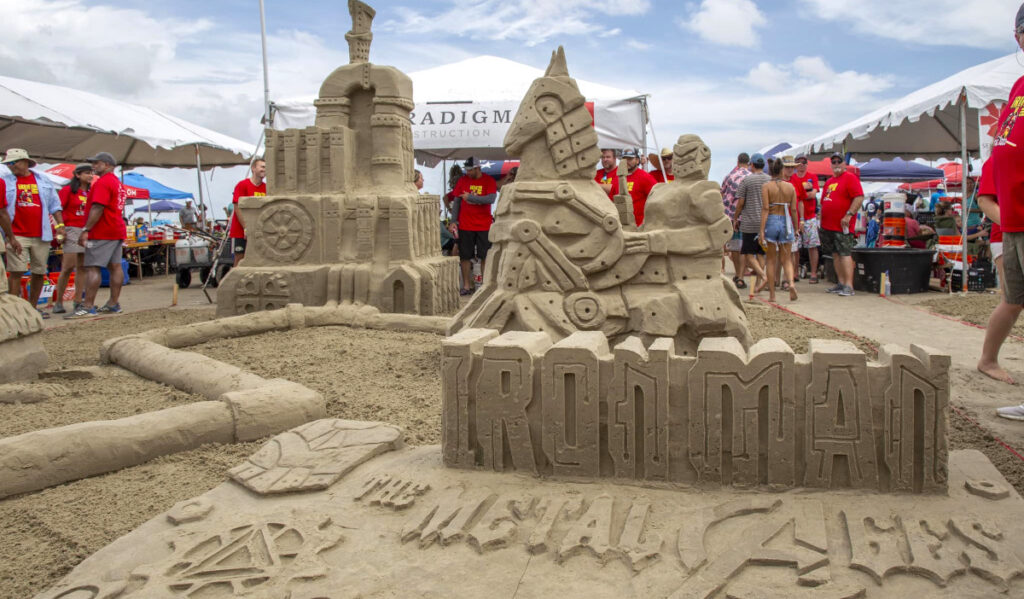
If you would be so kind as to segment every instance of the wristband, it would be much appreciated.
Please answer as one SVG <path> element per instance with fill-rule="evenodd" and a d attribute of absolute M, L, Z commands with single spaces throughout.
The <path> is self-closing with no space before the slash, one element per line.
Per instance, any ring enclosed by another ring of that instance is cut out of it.
<path fill-rule="evenodd" d="M 54 228 L 62 228 L 66 226 L 62 223 L 58 223 L 56 224 L 55 224 Z"/>

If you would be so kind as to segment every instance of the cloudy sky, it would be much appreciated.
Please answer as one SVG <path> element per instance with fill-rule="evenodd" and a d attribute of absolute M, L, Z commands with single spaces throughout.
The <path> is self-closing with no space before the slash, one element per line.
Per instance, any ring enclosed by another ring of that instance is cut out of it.
<path fill-rule="evenodd" d="M 1019 0 L 861 0 L 853 4 L 831 0 L 754 1 L 750 0 L 377 0 L 371 61 L 411 72 L 487 53 L 544 68 L 554 47 L 565 45 L 571 74 L 579 78 L 649 93 L 654 132 L 663 147 L 682 133 L 699 133 L 713 149 L 713 178 L 719 178 L 731 168 L 736 154 L 782 141 L 801 142 L 905 94 L 975 64 L 1014 52 L 1012 24 Z M 107 96 L 155 107 L 244 140 L 257 141 L 262 94 L 258 0 L 0 0 L 0 6 L 16 4 L 19 17 L 8 20 L 0 37 L 0 74 L 86 89 Z M 344 0 L 266 0 L 271 95 L 274 99 L 315 94 L 325 75 L 348 60 L 344 34 L 351 26 Z M 223 206 L 238 172 L 214 172 L 210 185 L 217 206 Z M 164 181 L 195 192 L 195 173 L 161 173 Z M 428 178 L 428 190 L 440 191 L 440 176 Z"/>

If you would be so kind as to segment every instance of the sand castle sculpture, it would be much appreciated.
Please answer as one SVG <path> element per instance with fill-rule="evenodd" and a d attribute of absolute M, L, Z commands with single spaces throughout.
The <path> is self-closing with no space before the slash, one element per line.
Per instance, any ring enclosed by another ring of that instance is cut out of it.
<path fill-rule="evenodd" d="M 34 379 L 38 373 L 46 369 L 48 361 L 48 355 L 37 335 L 43 330 L 43 323 L 39 313 L 26 301 L 18 297 L 5 293 L 0 293 L 0 384 Z"/>
<path fill-rule="evenodd" d="M 720 274 L 721 248 L 733 233 L 717 185 L 707 180 L 711 153 L 697 136 L 684 136 L 675 147 L 674 183 L 657 186 L 648 203 L 648 218 L 639 231 L 626 230 L 615 206 L 593 180 L 593 169 L 600 156 L 592 118 L 574 80 L 569 76 L 564 51 L 559 47 L 544 75 L 530 87 L 503 142 L 508 155 L 522 159 L 516 182 L 503 188 L 490 234 L 491 250 L 483 285 L 470 304 L 455 317 L 450 333 L 469 328 L 544 332 L 555 342 L 577 331 L 598 331 L 616 341 L 634 333 L 644 339 L 672 337 L 679 352 L 693 353 L 702 337 L 734 336 L 746 347 L 751 342 L 737 289 Z"/>
<path fill-rule="evenodd" d="M 409 116 L 413 107 L 411 79 L 395 68 L 368 63 L 374 10 L 362 2 L 349 0 L 353 26 L 345 37 L 349 44 L 350 63 L 335 70 L 321 85 L 314 127 L 266 132 L 268 196 L 240 200 L 238 207 L 247 225 L 248 251 L 242 264 L 231 272 L 218 290 L 218 315 L 224 316 L 282 307 L 289 303 L 317 306 L 344 303 L 368 304 L 383 311 L 429 315 L 452 312 L 458 307 L 458 259 L 441 256 L 438 239 L 440 206 L 438 195 L 419 195 L 414 185 L 412 134 Z"/>
<path fill-rule="evenodd" d="M 624 232 L 608 197 L 594 198 L 578 173 L 588 169 L 589 127 L 578 118 L 561 51 L 546 76 L 535 82 L 509 139 L 522 140 L 521 180 L 498 208 L 499 260 L 488 261 L 493 284 L 457 318 L 442 346 L 443 446 L 402 447 L 400 430 L 382 423 L 321 419 L 279 434 L 229 473 L 230 480 L 198 497 L 181 502 L 93 555 L 39 599 L 110 599 L 126 597 L 530 597 L 756 599 L 778 596 L 813 599 L 1011 597 L 1024 590 L 1024 501 L 980 452 L 946 449 L 950 357 L 921 347 L 884 347 L 874 361 L 847 342 L 812 340 L 806 354 L 797 354 L 778 338 L 749 344 L 733 293 L 721 292 L 703 243 L 719 244 L 719 209 L 704 204 L 718 193 L 706 179 L 707 150 L 697 137 L 683 136 L 675 146 L 677 185 L 659 185 L 648 202 L 644 230 Z M 440 331 L 447 320 L 351 306 L 293 307 L 150 333 L 169 347 L 287 327 L 343 324 Z M 110 357 L 139 373 L 152 368 L 131 337 L 107 342 Z M 649 309 L 655 300 L 679 308 L 660 330 L 635 309 Z M 647 289 L 587 286 L 614 272 Z M 724 314 L 692 323 L 686 315 L 702 306 Z M 599 325 L 580 317 L 588 306 L 606 310 Z M 555 306 L 539 317 L 530 314 L 543 298 Z M 560 310 L 573 326 L 547 327 Z M 590 292 L 578 308 L 568 298 Z"/>

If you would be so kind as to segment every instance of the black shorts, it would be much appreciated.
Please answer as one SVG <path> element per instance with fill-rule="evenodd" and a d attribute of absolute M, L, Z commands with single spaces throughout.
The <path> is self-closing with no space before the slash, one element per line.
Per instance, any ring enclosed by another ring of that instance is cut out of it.
<path fill-rule="evenodd" d="M 748 255 L 764 255 L 764 250 L 758 242 L 757 237 L 759 233 L 749 233 L 743 232 L 742 237 L 741 254 Z"/>
<path fill-rule="evenodd" d="M 243 238 L 231 238 L 231 244 L 232 252 L 235 254 L 245 254 L 247 245 L 247 239 Z"/>
<path fill-rule="evenodd" d="M 460 260 L 468 261 L 476 257 L 481 260 L 485 260 L 490 244 L 488 240 L 488 231 L 471 231 L 459 230 L 459 235 L 458 244 Z"/>

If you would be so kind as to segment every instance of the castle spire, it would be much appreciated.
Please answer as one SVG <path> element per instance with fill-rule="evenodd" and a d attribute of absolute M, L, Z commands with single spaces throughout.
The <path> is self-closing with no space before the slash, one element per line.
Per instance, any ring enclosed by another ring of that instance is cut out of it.
<path fill-rule="evenodd" d="M 373 36 L 371 31 L 372 21 L 375 15 L 375 10 L 365 3 L 358 0 L 349 0 L 348 6 L 352 21 L 352 29 L 346 33 L 345 38 L 349 45 L 350 59 L 350 64 L 365 63 L 369 62 L 369 51 Z"/>

